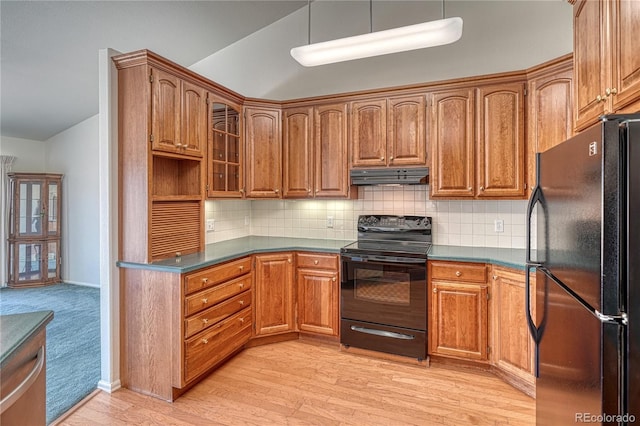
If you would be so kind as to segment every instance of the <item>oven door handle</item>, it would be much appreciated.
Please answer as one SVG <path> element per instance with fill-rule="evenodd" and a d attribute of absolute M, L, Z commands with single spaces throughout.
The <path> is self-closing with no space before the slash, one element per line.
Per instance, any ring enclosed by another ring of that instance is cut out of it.
<path fill-rule="evenodd" d="M 386 337 L 404 340 L 412 340 L 416 337 L 411 335 L 401 333 L 393 332 L 382 330 L 374 329 L 352 325 L 350 328 L 353 331 L 369 334 Z"/>
<path fill-rule="evenodd" d="M 389 263 L 410 264 L 426 264 L 427 258 L 420 258 L 398 257 L 395 256 L 391 257 L 386 256 L 364 255 L 356 255 L 346 254 L 342 253 L 341 256 L 345 259 L 356 262 L 385 262 Z"/>

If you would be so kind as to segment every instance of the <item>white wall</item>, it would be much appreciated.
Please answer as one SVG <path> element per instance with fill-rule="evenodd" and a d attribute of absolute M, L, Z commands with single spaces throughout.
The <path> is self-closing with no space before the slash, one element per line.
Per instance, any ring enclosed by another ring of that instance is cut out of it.
<path fill-rule="evenodd" d="M 572 19 L 572 6 L 566 1 L 523 0 L 519 1 L 474 1 L 446 1 L 446 17 L 461 16 L 464 20 L 463 36 L 458 42 L 445 46 L 309 68 L 301 67 L 289 54 L 290 48 L 307 43 L 307 8 L 302 9 L 192 65 L 191 69 L 246 96 L 278 100 L 435 81 L 492 73 L 525 69 L 571 52 L 573 48 Z M 369 32 L 369 14 L 368 1 L 314 1 L 312 5 L 312 43 Z M 375 1 L 374 6 L 374 31 L 442 18 L 441 1 Z"/>
<path fill-rule="evenodd" d="M 9 155 L 16 156 L 17 158 L 12 168 L 13 172 L 34 172 L 39 173 L 48 171 L 53 173 L 56 170 L 47 170 L 46 163 L 46 143 L 41 141 L 26 139 L 2 136 L 0 140 L 0 155 Z"/>
<path fill-rule="evenodd" d="M 46 141 L 47 153 L 47 170 L 64 174 L 63 182 L 62 275 L 65 282 L 99 287 L 99 223 L 98 146 L 98 114 L 54 136 Z"/>

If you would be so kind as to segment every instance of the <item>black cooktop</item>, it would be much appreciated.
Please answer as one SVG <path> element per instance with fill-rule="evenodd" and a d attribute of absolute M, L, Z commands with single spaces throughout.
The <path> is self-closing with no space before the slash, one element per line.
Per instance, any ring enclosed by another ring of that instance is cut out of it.
<path fill-rule="evenodd" d="M 391 254 L 414 255 L 426 257 L 431 247 L 431 243 L 426 242 L 406 241 L 382 240 L 377 241 L 373 240 L 363 241 L 360 240 L 343 247 L 342 246 L 341 253 L 348 253 L 375 254 L 386 255 Z"/>

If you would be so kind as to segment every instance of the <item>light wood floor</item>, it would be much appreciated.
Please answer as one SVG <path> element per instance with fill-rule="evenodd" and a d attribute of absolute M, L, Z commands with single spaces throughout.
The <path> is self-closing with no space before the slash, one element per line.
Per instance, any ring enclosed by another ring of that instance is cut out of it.
<path fill-rule="evenodd" d="M 64 425 L 106 424 L 111 425 L 145 424 L 150 425 L 246 425 L 285 424 L 346 425 L 535 425 L 535 401 L 490 374 L 486 372 L 434 365 L 428 368 L 402 364 L 340 352 L 336 346 L 306 341 L 290 341 L 246 349 L 172 404 L 123 389 L 110 394 L 101 391 L 60 423 Z"/>

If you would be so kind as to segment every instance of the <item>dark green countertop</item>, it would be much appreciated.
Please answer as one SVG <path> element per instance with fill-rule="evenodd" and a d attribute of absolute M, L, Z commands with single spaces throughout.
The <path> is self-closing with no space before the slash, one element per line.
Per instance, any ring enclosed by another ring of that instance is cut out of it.
<path fill-rule="evenodd" d="M 333 240 L 279 237 L 249 236 L 206 245 L 205 251 L 174 258 L 166 259 L 148 264 L 143 264 L 128 262 L 117 262 L 118 267 L 144 269 L 178 273 L 185 273 L 248 255 L 258 253 L 299 250 L 304 251 L 325 252 L 339 254 L 340 248 L 354 241 L 352 240 Z"/>
<path fill-rule="evenodd" d="M 444 260 L 473 262 L 490 263 L 496 265 L 525 270 L 525 263 L 526 257 L 524 249 L 513 249 L 489 247 L 471 247 L 457 246 L 433 245 L 428 256 L 430 260 Z"/>
<path fill-rule="evenodd" d="M 0 315 L 0 364 L 3 364 L 11 358 L 19 348 L 33 336 L 39 332 L 52 320 L 54 315 L 53 311 L 39 311 L 35 312 L 5 315 Z"/>

